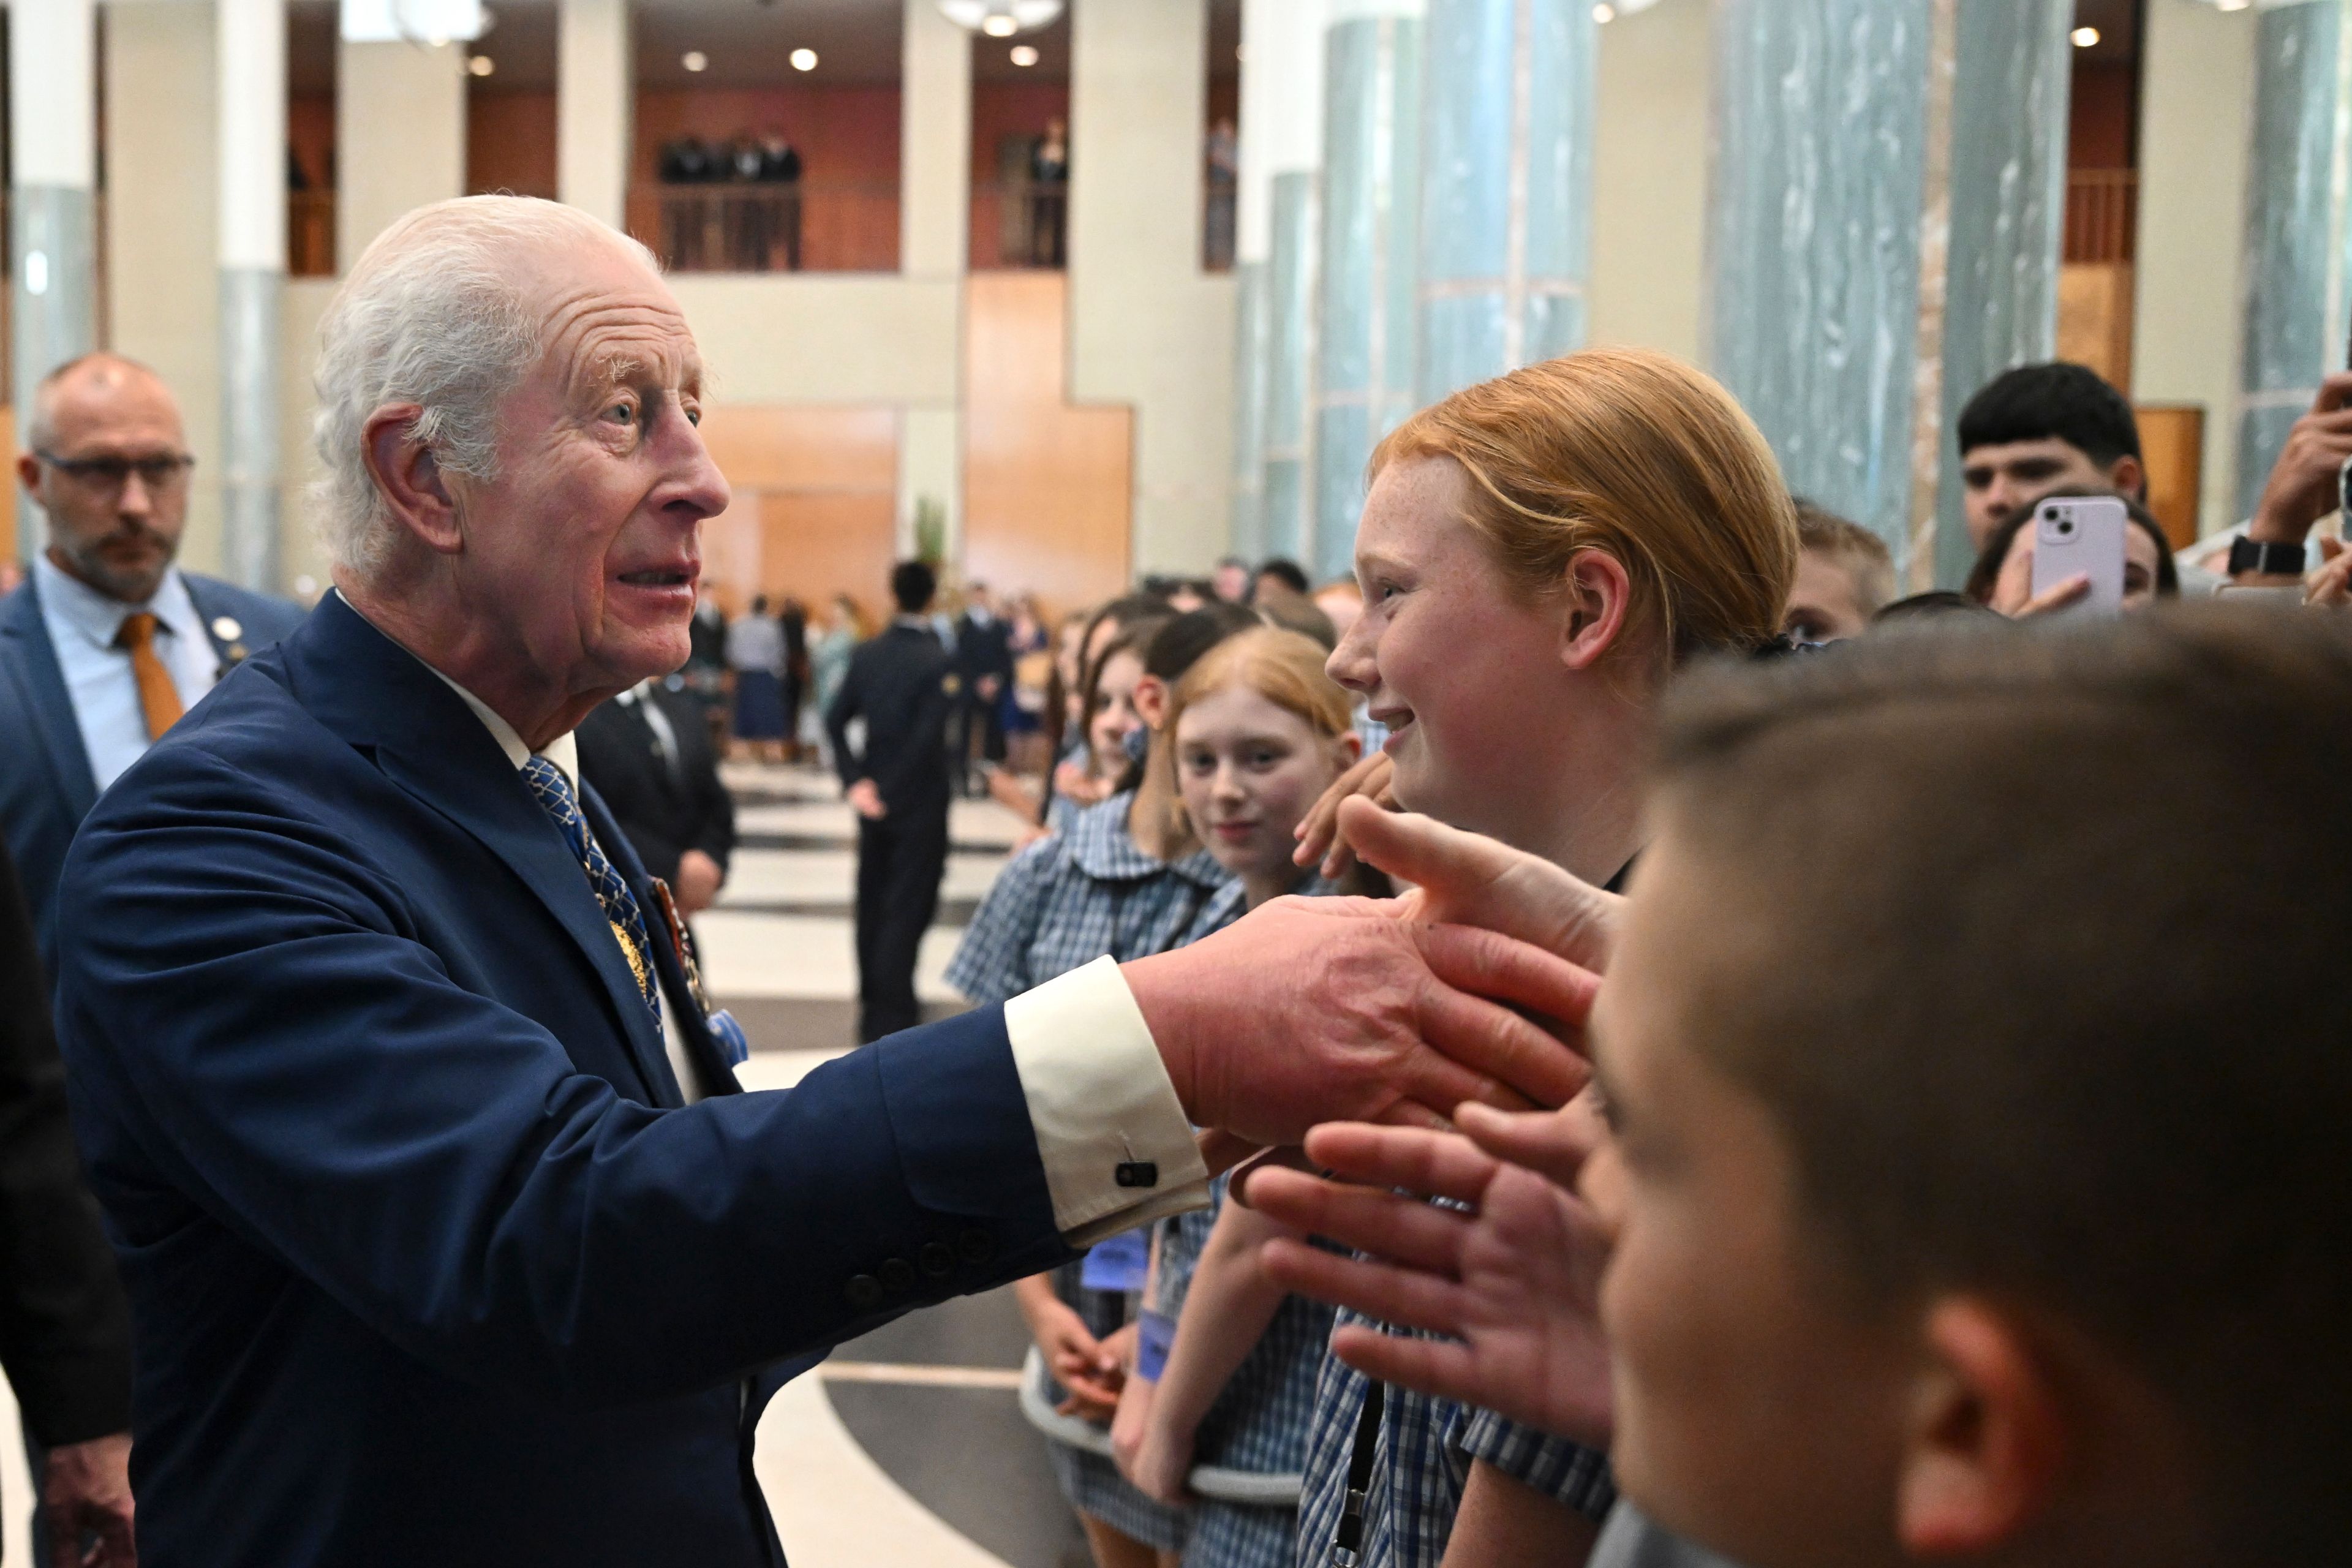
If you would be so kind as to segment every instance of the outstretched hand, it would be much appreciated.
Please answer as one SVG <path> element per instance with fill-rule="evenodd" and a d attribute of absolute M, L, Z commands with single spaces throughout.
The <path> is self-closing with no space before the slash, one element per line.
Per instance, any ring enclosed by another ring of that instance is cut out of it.
<path fill-rule="evenodd" d="M 1342 809 L 1349 800 L 1362 798 L 1372 810 L 1393 810 L 1397 805 L 1392 787 L 1393 763 L 1386 752 L 1376 751 L 1356 762 L 1328 787 L 1294 830 L 1298 842 L 1292 859 L 1297 866 L 1318 868 L 1319 875 L 1333 881 L 1346 873 L 1356 858 L 1342 816 Z"/>
<path fill-rule="evenodd" d="M 1296 1143 L 1322 1121 L 1354 1121 L 1444 1128 L 1455 1107 L 1470 1100 L 1512 1110 L 1564 1104 L 1582 1089 L 1590 1073 L 1585 1058 L 1531 1016 L 1558 1020 L 1560 1032 L 1580 1034 L 1599 982 L 1591 973 L 1535 946 L 1485 930 L 1399 920 L 1390 904 L 1363 899 L 1278 899 L 1202 942 L 1122 966 L 1129 986 L 1191 1120 L 1254 1144 Z"/>
<path fill-rule="evenodd" d="M 1602 1134 L 1583 1100 L 1560 1111 L 1507 1116 L 1465 1106 L 1460 1134 L 1356 1125 L 1318 1128 L 1306 1142 L 1308 1158 L 1359 1186 L 1276 1167 L 1254 1172 L 1252 1202 L 1272 1217 L 1377 1256 L 1345 1258 L 1286 1238 L 1268 1242 L 1262 1252 L 1268 1275 L 1289 1289 L 1390 1322 L 1449 1335 L 1448 1341 L 1404 1337 L 1354 1324 L 1335 1331 L 1331 1348 L 1343 1361 L 1381 1380 L 1494 1410 L 1514 1420 L 1597 1447 L 1607 1447 L 1612 1430 L 1608 1352 L 1599 1319 L 1598 1290 L 1612 1243 L 1606 1227 L 1570 1184 Z M 1446 1209 L 1388 1190 L 1393 1187 L 1470 1203 L 1473 1213 Z"/>

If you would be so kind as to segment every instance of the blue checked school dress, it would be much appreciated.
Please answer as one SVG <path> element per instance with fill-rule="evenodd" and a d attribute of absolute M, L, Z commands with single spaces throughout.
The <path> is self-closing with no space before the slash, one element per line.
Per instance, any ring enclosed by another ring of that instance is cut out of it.
<path fill-rule="evenodd" d="M 1439 1568 L 1474 1459 L 1483 1458 L 1503 1473 L 1597 1521 L 1606 1515 L 1616 1495 L 1605 1455 L 1452 1401 L 1422 1394 L 1388 1384 L 1363 1513 L 1362 1568 Z M 1321 1363 L 1310 1421 L 1297 1542 L 1297 1568 L 1328 1568 L 1343 1507 L 1359 1418 L 1373 1380 L 1328 1354 Z M 1335 1326 L 1352 1322 L 1385 1329 L 1375 1321 L 1344 1310 L 1336 1314 Z"/>
<path fill-rule="evenodd" d="M 1234 880 L 1204 849 L 1173 863 L 1156 860 L 1137 847 L 1126 826 L 1134 794 L 1127 792 L 1074 814 L 1066 831 L 1029 846 L 1005 867 L 983 900 L 946 973 L 950 984 L 978 1005 L 1002 1002 L 1106 954 L 1123 962 L 1164 952 L 1209 933 L 1242 912 Z M 1160 1551 L 1182 1548 L 1188 1529 L 1187 1511 L 1157 1502 L 1126 1482 L 1110 1459 L 1048 1439 L 1048 1453 L 1062 1489 L 1073 1507 Z M 1126 1294 L 1083 1289 L 1079 1266 L 1072 1263 L 1055 1271 L 1055 1291 L 1099 1338 L 1121 1328 L 1129 1316 Z"/>

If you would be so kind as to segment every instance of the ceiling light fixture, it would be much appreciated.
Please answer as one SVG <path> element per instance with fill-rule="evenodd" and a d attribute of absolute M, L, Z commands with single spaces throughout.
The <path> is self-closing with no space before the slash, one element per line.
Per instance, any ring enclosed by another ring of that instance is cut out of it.
<path fill-rule="evenodd" d="M 2071 41 L 2075 47 L 2084 49 L 2092 48 L 2100 42 L 2101 35 L 2097 27 L 2085 26 L 2074 28 L 2070 35 Z"/>
<path fill-rule="evenodd" d="M 494 58 L 485 55 L 476 55 L 468 58 L 467 68 L 471 75 L 479 78 L 488 77 L 494 73 L 496 68 Z"/>
<path fill-rule="evenodd" d="M 1010 63 L 1017 68 L 1029 68 L 1036 65 L 1040 58 L 1038 50 L 1029 45 L 1015 45 L 1009 51 Z"/>
<path fill-rule="evenodd" d="M 701 50 L 689 50 L 681 55 L 680 63 L 683 68 L 691 73 L 699 73 L 707 68 L 709 61 L 707 55 Z"/>
<path fill-rule="evenodd" d="M 937 0 L 940 12 L 958 26 L 994 38 L 1004 38 L 1046 26 L 1057 20 L 1064 9 L 1064 0 Z"/>
<path fill-rule="evenodd" d="M 1593 18 L 1597 24 L 1606 24 L 1614 20 L 1617 15 L 1615 7 L 1602 0 L 1602 3 L 1595 4 L 1592 8 Z"/>
<path fill-rule="evenodd" d="M 814 50 L 805 47 L 793 49 L 788 58 L 789 63 L 794 69 L 804 73 L 814 70 L 820 59 Z"/>

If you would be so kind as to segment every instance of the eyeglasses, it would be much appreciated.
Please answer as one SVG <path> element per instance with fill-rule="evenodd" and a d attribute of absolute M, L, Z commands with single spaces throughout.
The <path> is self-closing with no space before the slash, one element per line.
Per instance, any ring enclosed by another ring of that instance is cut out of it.
<path fill-rule="evenodd" d="M 69 459 L 37 447 L 35 457 L 93 490 L 110 491 L 121 489 L 134 472 L 148 489 L 161 491 L 176 488 L 186 479 L 196 459 L 185 454 L 152 456 L 137 458 L 102 457 Z"/>

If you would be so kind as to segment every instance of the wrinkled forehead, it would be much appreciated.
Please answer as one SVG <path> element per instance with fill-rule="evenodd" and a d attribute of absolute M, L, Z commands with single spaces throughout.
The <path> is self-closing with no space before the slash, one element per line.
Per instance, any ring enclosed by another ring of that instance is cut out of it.
<path fill-rule="evenodd" d="M 623 381 L 647 381 L 674 389 L 698 390 L 703 370 L 693 333 L 681 309 L 662 279 L 639 258 L 614 246 L 541 258 L 534 273 L 544 305 L 543 363 L 568 384 L 599 386 Z"/>

